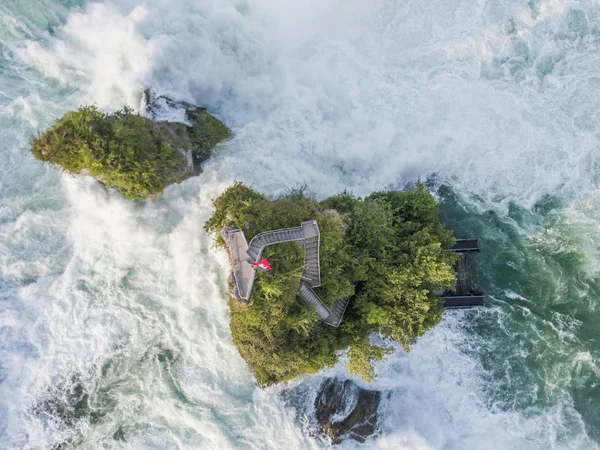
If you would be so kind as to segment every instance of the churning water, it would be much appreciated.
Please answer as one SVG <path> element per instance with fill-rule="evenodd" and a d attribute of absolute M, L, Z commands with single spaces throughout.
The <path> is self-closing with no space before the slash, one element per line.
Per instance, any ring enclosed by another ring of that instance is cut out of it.
<path fill-rule="evenodd" d="M 460 235 L 482 238 L 481 282 L 490 299 L 485 309 L 447 313 L 441 325 L 418 342 L 410 355 L 399 351 L 379 366 L 375 387 L 391 391 L 381 409 L 381 433 L 363 446 L 381 449 L 599 449 L 600 438 L 600 5 L 597 0 L 369 0 L 119 0 L 99 2 L 80 0 L 1 0 L 0 13 L 0 449 L 101 448 L 306 449 L 327 445 L 310 437 L 295 404 L 281 394 L 283 387 L 259 390 L 230 340 L 226 300 L 226 259 L 201 228 L 211 211 L 210 201 L 234 180 L 242 180 L 273 195 L 305 182 L 319 198 L 348 188 L 361 195 L 376 189 L 393 188 L 418 179 L 427 180 L 441 200 L 444 219 Z M 129 202 L 85 177 L 71 177 L 35 161 L 27 152 L 27 138 L 79 104 L 94 103 L 105 109 L 140 106 L 142 88 L 148 86 L 169 96 L 207 106 L 236 133 L 200 176 L 168 189 L 157 201 Z M 362 447 L 347 441 L 342 448 Z M 316 377 L 300 383 L 317 385 Z"/>

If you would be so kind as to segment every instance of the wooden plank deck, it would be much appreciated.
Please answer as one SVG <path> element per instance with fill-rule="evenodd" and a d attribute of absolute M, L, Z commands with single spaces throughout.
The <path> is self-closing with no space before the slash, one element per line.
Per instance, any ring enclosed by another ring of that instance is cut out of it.
<path fill-rule="evenodd" d="M 250 297 L 255 277 L 255 270 L 248 261 L 248 253 L 247 255 L 248 245 L 244 233 L 240 230 L 232 230 L 226 232 L 226 240 L 230 254 L 230 262 L 232 270 L 233 279 L 237 293 L 236 298 L 243 303 L 247 303 Z"/>
<path fill-rule="evenodd" d="M 455 245 L 451 249 L 452 251 L 459 252 L 480 252 L 479 239 L 457 239 Z"/>
<path fill-rule="evenodd" d="M 483 304 L 484 295 L 473 295 L 471 296 L 448 296 L 442 297 L 444 301 L 444 307 L 449 308 L 465 308 L 484 305 Z"/>
<path fill-rule="evenodd" d="M 227 244 L 232 272 L 233 295 L 241 302 L 245 304 L 249 301 L 256 274 L 256 270 L 251 266 L 251 262 L 257 262 L 262 256 L 263 249 L 267 246 L 279 243 L 297 241 L 301 245 L 305 252 L 303 279 L 300 284 L 299 294 L 319 315 L 328 324 L 335 327 L 339 326 L 348 303 L 347 299 L 335 301 L 332 312 L 325 306 L 313 290 L 321 285 L 320 263 L 319 259 L 320 231 L 315 220 L 302 222 L 300 227 L 275 230 L 261 233 L 254 237 L 249 246 L 242 230 L 223 229 L 222 236 Z"/>

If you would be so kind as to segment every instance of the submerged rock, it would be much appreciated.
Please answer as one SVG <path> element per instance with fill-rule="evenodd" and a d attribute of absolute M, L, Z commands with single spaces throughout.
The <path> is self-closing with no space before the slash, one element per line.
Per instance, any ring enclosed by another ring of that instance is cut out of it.
<path fill-rule="evenodd" d="M 40 420 L 45 428 L 52 430 L 52 434 L 56 441 L 49 448 L 53 450 L 59 450 L 76 447 L 82 438 L 80 430 L 89 424 L 93 425 L 99 423 L 116 408 L 116 400 L 107 389 L 98 387 L 95 378 L 95 369 L 88 374 L 84 375 L 77 373 L 65 378 L 57 380 L 40 393 L 34 404 L 30 407 L 29 412 Z"/>
<path fill-rule="evenodd" d="M 31 138 L 31 150 L 36 159 L 57 164 L 68 173 L 90 175 L 108 187 L 113 187 L 130 199 L 142 198 L 157 194 L 170 184 L 180 182 L 200 172 L 202 163 L 209 158 L 216 144 L 230 136 L 229 129 L 204 109 L 185 102 L 177 102 L 162 96 L 154 98 L 149 90 L 143 94 L 149 119 L 128 108 L 109 114 L 102 112 L 93 106 L 85 106 L 67 113 L 40 136 Z"/>
<path fill-rule="evenodd" d="M 378 416 L 378 410 L 381 398 L 381 391 L 363 389 L 351 380 L 341 380 L 333 378 L 328 378 L 322 384 L 317 394 L 314 402 L 315 416 L 320 432 L 330 438 L 335 445 L 346 439 L 351 439 L 363 442 L 376 431 Z"/>

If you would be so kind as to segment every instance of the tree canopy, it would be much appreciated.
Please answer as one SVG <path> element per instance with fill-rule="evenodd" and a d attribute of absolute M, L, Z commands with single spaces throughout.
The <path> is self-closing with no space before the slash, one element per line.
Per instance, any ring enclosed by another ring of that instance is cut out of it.
<path fill-rule="evenodd" d="M 190 156 L 199 152 L 204 160 L 214 145 L 229 136 L 229 131 L 225 125 L 199 107 L 194 112 L 191 127 L 179 123 L 155 122 L 134 112 L 128 107 L 111 114 L 104 113 L 93 106 L 84 106 L 75 111 L 68 112 L 40 136 L 32 137 L 30 141 L 32 154 L 38 159 L 60 165 L 65 171 L 73 174 L 87 173 L 107 186 L 116 188 L 128 199 L 142 198 L 159 193 L 170 184 L 179 182 L 195 173 Z"/>
<path fill-rule="evenodd" d="M 281 228 L 299 226 L 302 221 L 316 219 L 321 231 L 320 259 L 322 286 L 315 291 L 326 305 L 330 306 L 338 299 L 351 298 L 340 328 L 333 328 L 323 323 L 298 295 L 304 256 L 299 246 L 291 243 L 267 247 L 263 253 L 271 261 L 272 272 L 259 272 L 250 304 L 242 305 L 230 297 L 232 335 L 234 342 L 261 385 L 267 385 L 314 373 L 337 362 L 341 351 L 346 349 L 346 364 L 349 371 L 368 381 L 374 376 L 373 364 L 390 352 L 390 340 L 396 341 L 408 351 L 412 342 L 438 323 L 442 314 L 442 301 L 434 294 L 455 287 L 455 274 L 453 268 L 456 256 L 453 252 L 443 251 L 454 244 L 452 232 L 445 229 L 439 220 L 437 202 L 421 183 L 402 191 L 376 192 L 365 198 L 357 198 L 346 192 L 319 202 L 305 195 L 301 188 L 274 200 L 266 197 L 238 182 L 214 201 L 215 211 L 205 226 L 206 230 L 217 235 L 226 226 L 242 229 L 248 240 L 260 232 Z M 217 238 L 218 245 L 225 246 L 222 238 Z"/>

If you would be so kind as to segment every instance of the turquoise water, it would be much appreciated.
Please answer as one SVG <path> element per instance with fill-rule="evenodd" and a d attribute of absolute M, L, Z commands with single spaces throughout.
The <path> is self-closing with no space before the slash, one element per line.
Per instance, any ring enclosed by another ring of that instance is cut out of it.
<path fill-rule="evenodd" d="M 399 350 L 377 368 L 376 388 L 390 390 L 381 409 L 381 433 L 363 445 L 345 442 L 343 448 L 471 449 L 598 448 L 600 440 L 600 278 L 599 122 L 600 6 L 594 1 L 405 1 L 318 0 L 281 2 L 271 0 L 107 1 L 4 1 L 0 12 L 0 448 L 195 448 L 291 449 L 328 447 L 310 434 L 309 405 L 289 401 L 282 386 L 259 391 L 230 339 L 226 293 L 227 261 L 202 231 L 214 198 L 234 180 L 242 180 L 274 195 L 303 182 L 320 198 L 347 188 L 359 194 L 425 179 L 441 200 L 443 220 L 460 235 L 481 237 L 480 279 L 488 298 L 486 309 L 452 312 L 407 355 Z M 164 95 L 204 105 L 230 125 L 235 135 L 198 177 L 169 188 L 157 201 L 128 202 L 85 177 L 71 177 L 33 160 L 27 151 L 27 139 L 69 109 L 88 102 L 109 110 L 126 104 L 139 109 L 142 89 L 149 85 Z M 297 381 L 306 391 L 313 391 L 320 378 Z M 347 376 L 340 366 L 323 375 Z"/>
<path fill-rule="evenodd" d="M 599 319 L 600 278 L 589 253 L 597 248 L 581 228 L 581 217 L 577 217 L 555 197 L 545 197 L 529 211 L 511 203 L 506 217 L 490 211 L 481 214 L 469 207 L 462 209 L 451 199 L 444 209 L 448 224 L 471 235 L 481 236 L 486 248 L 481 258 L 481 284 L 489 294 L 493 309 L 480 317 L 476 313 L 464 329 L 472 336 L 464 351 L 476 357 L 485 372 L 483 390 L 491 410 L 520 412 L 527 417 L 543 417 L 549 411 L 555 411 L 557 423 L 548 423 L 546 431 L 558 442 L 564 442 L 568 448 L 578 435 L 585 434 L 597 442 L 600 428 L 598 370 L 599 347 L 597 330 Z"/>

